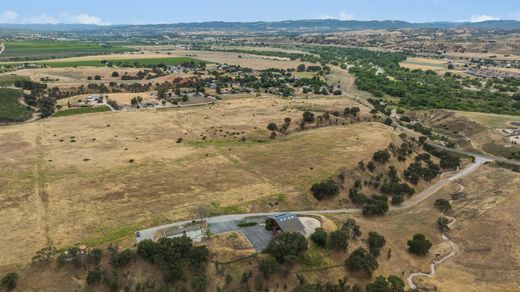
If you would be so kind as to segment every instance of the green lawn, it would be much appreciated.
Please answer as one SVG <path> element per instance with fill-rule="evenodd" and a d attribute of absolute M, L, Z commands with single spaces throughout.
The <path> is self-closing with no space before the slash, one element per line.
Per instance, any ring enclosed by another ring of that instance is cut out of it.
<path fill-rule="evenodd" d="M 179 65 L 188 62 L 195 62 L 196 64 L 207 63 L 207 62 L 200 60 L 192 58 L 184 57 L 172 57 L 170 58 L 154 58 L 132 59 L 127 59 L 109 60 L 108 59 L 106 63 L 102 63 L 102 60 L 75 61 L 53 62 L 32 62 L 30 63 L 43 64 L 49 67 L 59 68 L 72 67 L 79 67 L 83 66 L 92 67 L 104 67 L 110 64 L 115 67 L 146 67 L 150 66 L 163 64 L 168 65 Z M 14 63 L 0 63 L 0 65 L 7 66 L 14 65 Z"/>
<path fill-rule="evenodd" d="M 21 95 L 21 91 L 14 89 L 0 88 L 0 122 L 6 122 L 10 123 L 15 122 L 22 122 L 32 117 L 32 111 L 21 104 L 17 100 Z"/>
<path fill-rule="evenodd" d="M 53 114 L 53 117 L 59 117 L 75 115 L 82 114 L 93 113 L 106 112 L 111 110 L 106 106 L 100 106 L 98 107 L 88 107 L 71 109 L 67 109 L 58 111 Z"/>
<path fill-rule="evenodd" d="M 87 55 L 91 55 L 115 53 L 120 53 L 130 51 L 135 51 L 134 49 L 126 48 L 120 45 L 110 44 L 104 44 L 92 42 L 70 41 L 35 40 L 34 40 L 25 40 L 21 41 L 10 41 L 5 43 L 5 49 L 4 53 L 0 55 L 0 60 L 9 60 L 16 61 L 46 59 Z"/>

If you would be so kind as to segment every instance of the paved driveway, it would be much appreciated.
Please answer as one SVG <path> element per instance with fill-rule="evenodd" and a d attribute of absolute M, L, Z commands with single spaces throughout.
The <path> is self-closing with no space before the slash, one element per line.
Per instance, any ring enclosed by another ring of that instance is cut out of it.
<path fill-rule="evenodd" d="M 269 242 L 272 238 L 272 233 L 266 230 L 265 231 L 265 227 L 262 223 L 265 221 L 265 217 L 257 217 L 253 218 L 247 218 L 247 222 L 255 222 L 260 223 L 254 226 L 244 227 L 239 227 L 237 224 L 242 221 L 227 221 L 211 223 L 209 224 L 209 228 L 213 234 L 217 234 L 226 232 L 235 231 L 243 233 L 246 237 L 252 244 L 257 251 L 263 251 L 267 247 Z"/>

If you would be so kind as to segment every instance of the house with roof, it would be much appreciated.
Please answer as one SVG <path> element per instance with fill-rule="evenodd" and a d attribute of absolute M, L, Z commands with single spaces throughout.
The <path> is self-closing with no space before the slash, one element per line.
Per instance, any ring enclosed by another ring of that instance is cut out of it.
<path fill-rule="evenodd" d="M 268 217 L 271 221 L 272 225 L 272 230 L 273 234 L 276 234 L 284 232 L 296 232 L 305 235 L 305 228 L 304 226 L 296 214 L 290 213 L 284 213 L 280 214 L 272 215 Z"/>

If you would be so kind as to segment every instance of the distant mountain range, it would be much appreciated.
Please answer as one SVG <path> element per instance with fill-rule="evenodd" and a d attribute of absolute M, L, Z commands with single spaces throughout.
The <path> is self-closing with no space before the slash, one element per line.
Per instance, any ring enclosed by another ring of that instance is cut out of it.
<path fill-rule="evenodd" d="M 317 31 L 323 32 L 344 31 L 376 29 L 448 29 L 463 28 L 486 29 L 515 30 L 520 30 L 520 21 L 508 20 L 497 20 L 474 23 L 468 22 L 441 22 L 419 23 L 412 23 L 404 21 L 358 21 L 352 20 L 346 21 L 330 19 L 322 20 L 302 20 L 271 22 L 224 22 L 222 21 L 185 23 L 138 25 L 116 25 L 106 26 L 75 24 L 0 24 L 0 30 L 28 31 L 49 32 L 56 32 L 101 31 L 154 31 L 156 32 L 202 30 L 237 31 Z"/>

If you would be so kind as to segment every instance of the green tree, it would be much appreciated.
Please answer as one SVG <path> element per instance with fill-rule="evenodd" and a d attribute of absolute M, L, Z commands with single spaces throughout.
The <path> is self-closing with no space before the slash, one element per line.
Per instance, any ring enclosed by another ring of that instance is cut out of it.
<path fill-rule="evenodd" d="M 278 130 L 278 126 L 274 123 L 272 123 L 272 122 L 268 124 L 267 129 L 271 131 L 276 131 Z"/>
<path fill-rule="evenodd" d="M 42 262 L 49 263 L 50 258 L 56 254 L 57 253 L 57 249 L 53 246 L 48 246 L 36 252 L 36 255 L 32 258 L 32 262 Z"/>
<path fill-rule="evenodd" d="M 342 225 L 341 230 L 344 231 L 346 233 L 349 239 L 354 239 L 354 240 L 361 236 L 362 234 L 360 227 L 354 219 L 349 219 Z"/>
<path fill-rule="evenodd" d="M 115 70 L 112 74 L 112 77 L 116 78 L 119 77 L 119 73 L 116 71 Z"/>
<path fill-rule="evenodd" d="M 46 97 L 42 97 L 39 101 L 39 107 L 42 117 L 46 117 L 50 116 L 54 113 L 56 104 L 56 101 L 54 97 L 48 96 L 44 96 Z"/>
<path fill-rule="evenodd" d="M 298 71 L 296 72 L 304 72 L 306 69 L 306 65 L 302 63 L 303 64 L 300 64 L 298 65 L 296 70 Z"/>
<path fill-rule="evenodd" d="M 159 87 L 157 91 L 157 96 L 159 99 L 163 99 L 167 97 L 166 96 L 168 91 L 165 87 Z"/>
<path fill-rule="evenodd" d="M 428 253 L 430 248 L 432 247 L 432 243 L 428 240 L 426 239 L 425 235 L 418 233 L 420 234 L 414 234 L 413 239 L 408 241 L 408 250 L 412 253 L 418 255 L 424 255 Z"/>
<path fill-rule="evenodd" d="M 445 217 L 439 217 L 437 221 L 437 225 L 439 229 L 441 232 L 445 232 L 449 230 L 449 225 L 448 227 L 449 221 L 449 219 Z"/>
<path fill-rule="evenodd" d="M 279 264 L 274 257 L 270 256 L 269 256 L 262 258 L 259 263 L 259 269 L 265 278 L 269 278 L 269 277 L 277 272 L 279 268 Z"/>
<path fill-rule="evenodd" d="M 337 183 L 331 179 L 328 179 L 328 180 L 313 184 L 311 188 L 311 191 L 316 199 L 321 200 L 325 198 L 325 197 L 329 197 L 336 196 L 339 192 L 339 187 Z"/>
<path fill-rule="evenodd" d="M 375 152 L 373 155 L 373 160 L 380 163 L 387 163 L 390 158 L 390 153 L 386 150 L 382 150 Z"/>
<path fill-rule="evenodd" d="M 368 233 L 368 244 L 370 253 L 375 257 L 378 257 L 380 254 L 380 250 L 386 243 L 386 241 L 384 237 L 376 232 L 373 231 Z"/>
<path fill-rule="evenodd" d="M 366 292 L 391 292 L 389 284 L 386 278 L 382 276 L 378 276 L 373 283 L 371 283 L 367 284 L 366 288 Z"/>
<path fill-rule="evenodd" d="M 302 235 L 298 233 L 292 232 L 287 232 L 276 235 L 269 243 L 266 251 L 270 254 L 280 262 L 291 262 L 293 257 L 297 257 L 307 250 L 308 244 L 306 238 Z"/>
<path fill-rule="evenodd" d="M 189 263 L 193 271 L 198 274 L 202 274 L 202 273 L 205 269 L 206 264 L 208 260 L 209 254 L 209 252 L 206 246 L 198 246 L 192 248 L 189 253 L 188 258 Z"/>
<path fill-rule="evenodd" d="M 10 291 L 14 289 L 17 285 L 17 282 L 19 278 L 18 274 L 14 272 L 10 272 L 3 277 L 0 283 L 0 287 L 4 288 L 5 290 Z"/>
<path fill-rule="evenodd" d="M 449 201 L 445 199 L 437 199 L 434 204 L 434 205 L 439 211 L 443 212 L 447 212 L 452 209 Z"/>
<path fill-rule="evenodd" d="M 103 276 L 103 272 L 101 271 L 100 270 L 98 266 L 97 268 L 93 270 L 89 270 L 86 279 L 86 281 L 88 285 L 93 285 L 97 283 L 101 282 Z"/>
<path fill-rule="evenodd" d="M 139 242 L 137 246 L 137 254 L 141 257 L 153 263 L 156 256 L 156 255 L 160 253 L 160 251 L 158 243 L 148 239 Z"/>
<path fill-rule="evenodd" d="M 309 123 L 310 123 L 314 122 L 315 118 L 314 117 L 314 113 L 313 113 L 309 111 L 305 111 L 303 114 L 303 118 L 304 122 Z"/>
<path fill-rule="evenodd" d="M 310 237 L 313 242 L 317 245 L 321 247 L 325 247 L 327 243 L 327 239 L 328 235 L 327 234 L 323 228 L 316 228 L 314 232 Z"/>
<path fill-rule="evenodd" d="M 330 234 L 329 244 L 331 248 L 331 249 L 344 252 L 347 250 L 348 246 L 348 237 L 345 231 L 344 231 L 340 229 L 335 231 Z"/>
<path fill-rule="evenodd" d="M 202 292 L 206 291 L 207 287 L 208 287 L 208 283 L 207 279 L 205 275 L 197 275 L 192 278 L 191 285 L 194 291 L 198 292 Z"/>
<path fill-rule="evenodd" d="M 378 268 L 378 264 L 376 259 L 368 252 L 364 248 L 360 247 L 350 254 L 349 258 L 345 262 L 347 269 L 353 272 L 360 272 L 365 273 L 369 277 L 371 277 L 372 273 Z"/>
<path fill-rule="evenodd" d="M 115 268 L 120 268 L 124 267 L 130 263 L 133 259 L 134 257 L 134 253 L 131 249 L 126 249 L 121 252 L 119 252 L 116 250 L 113 251 L 110 258 L 110 264 Z"/>
<path fill-rule="evenodd" d="M 402 278 L 399 277 L 394 275 L 390 275 L 388 278 L 388 280 L 390 287 L 390 292 L 404 292 L 405 284 Z"/>

